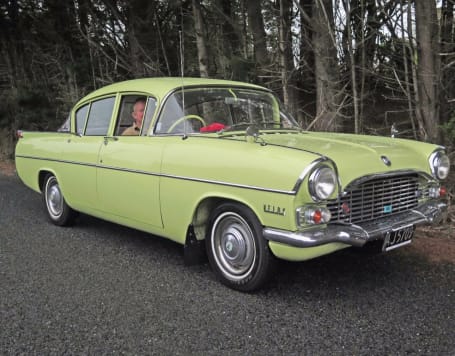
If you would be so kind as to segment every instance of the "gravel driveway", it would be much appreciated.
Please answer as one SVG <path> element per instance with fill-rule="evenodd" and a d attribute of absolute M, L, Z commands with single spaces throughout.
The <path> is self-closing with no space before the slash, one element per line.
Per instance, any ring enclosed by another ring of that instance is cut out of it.
<path fill-rule="evenodd" d="M 76 226 L 69 228 L 54 227 L 46 221 L 39 195 L 24 187 L 16 177 L 0 176 L 0 355 L 123 354 L 192 355 L 278 355 L 282 354 L 321 355 L 455 355 L 455 264 L 448 262 L 434 263 L 408 247 L 377 256 L 365 256 L 349 250 L 304 263 L 280 263 L 275 278 L 266 289 L 254 294 L 244 294 L 227 289 L 216 281 L 208 265 L 184 266 L 181 247 L 169 241 L 83 215 Z"/>

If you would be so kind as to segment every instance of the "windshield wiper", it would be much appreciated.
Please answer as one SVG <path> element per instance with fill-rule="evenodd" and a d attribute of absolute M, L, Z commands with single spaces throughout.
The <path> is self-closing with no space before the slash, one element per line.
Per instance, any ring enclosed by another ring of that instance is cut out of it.
<path fill-rule="evenodd" d="M 235 129 L 237 129 L 241 127 L 245 127 L 247 128 L 252 126 L 256 127 L 260 129 L 267 129 L 266 125 L 274 125 L 278 127 L 273 127 L 274 129 L 278 129 L 282 128 L 282 127 L 281 123 L 274 121 L 251 122 L 246 122 L 244 121 L 225 127 L 222 131 L 226 132 L 227 131 L 235 131 Z"/>
<path fill-rule="evenodd" d="M 297 126 L 293 126 L 285 127 L 282 123 L 274 121 L 250 122 L 243 121 L 226 127 L 219 131 L 218 132 L 219 135 L 226 134 L 226 135 L 230 134 L 234 131 L 238 130 L 244 126 L 246 131 L 250 128 L 255 128 L 260 135 L 260 130 L 296 130 L 301 131 L 302 129 Z"/>
<path fill-rule="evenodd" d="M 240 122 L 235 124 L 227 126 L 221 131 L 219 132 L 233 131 L 237 128 L 245 126 L 247 127 L 256 124 L 249 122 Z"/>

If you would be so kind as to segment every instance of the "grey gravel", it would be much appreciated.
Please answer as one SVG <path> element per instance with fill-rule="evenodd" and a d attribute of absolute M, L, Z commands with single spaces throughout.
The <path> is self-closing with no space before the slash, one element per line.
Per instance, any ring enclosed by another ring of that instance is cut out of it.
<path fill-rule="evenodd" d="M 347 250 L 304 263 L 279 262 L 275 277 L 264 290 L 251 294 L 244 294 L 228 289 L 216 281 L 208 265 L 184 266 L 181 246 L 160 238 L 83 215 L 75 226 L 70 228 L 56 227 L 47 222 L 39 195 L 24 187 L 17 178 L 0 176 L 0 355 L 141 354 L 174 355 L 455 355 L 455 265 L 448 263 L 434 264 L 405 248 L 382 255 L 370 256 Z"/>

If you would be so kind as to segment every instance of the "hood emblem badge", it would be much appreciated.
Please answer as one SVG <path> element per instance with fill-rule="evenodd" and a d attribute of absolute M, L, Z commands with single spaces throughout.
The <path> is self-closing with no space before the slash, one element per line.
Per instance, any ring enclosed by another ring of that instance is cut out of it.
<path fill-rule="evenodd" d="M 382 155 L 381 158 L 382 162 L 387 166 L 391 166 L 392 163 L 391 162 L 386 156 Z"/>

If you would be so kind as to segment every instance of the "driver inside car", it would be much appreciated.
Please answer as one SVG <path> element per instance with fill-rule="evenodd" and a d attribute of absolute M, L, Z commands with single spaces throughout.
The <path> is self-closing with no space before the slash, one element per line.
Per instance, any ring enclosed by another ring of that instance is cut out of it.
<path fill-rule="evenodd" d="M 139 135 L 141 129 L 144 113 L 146 102 L 145 98 L 141 97 L 137 99 L 136 98 L 135 104 L 134 102 L 132 116 L 134 121 L 132 125 L 132 126 L 129 127 L 121 134 L 125 136 Z"/>

